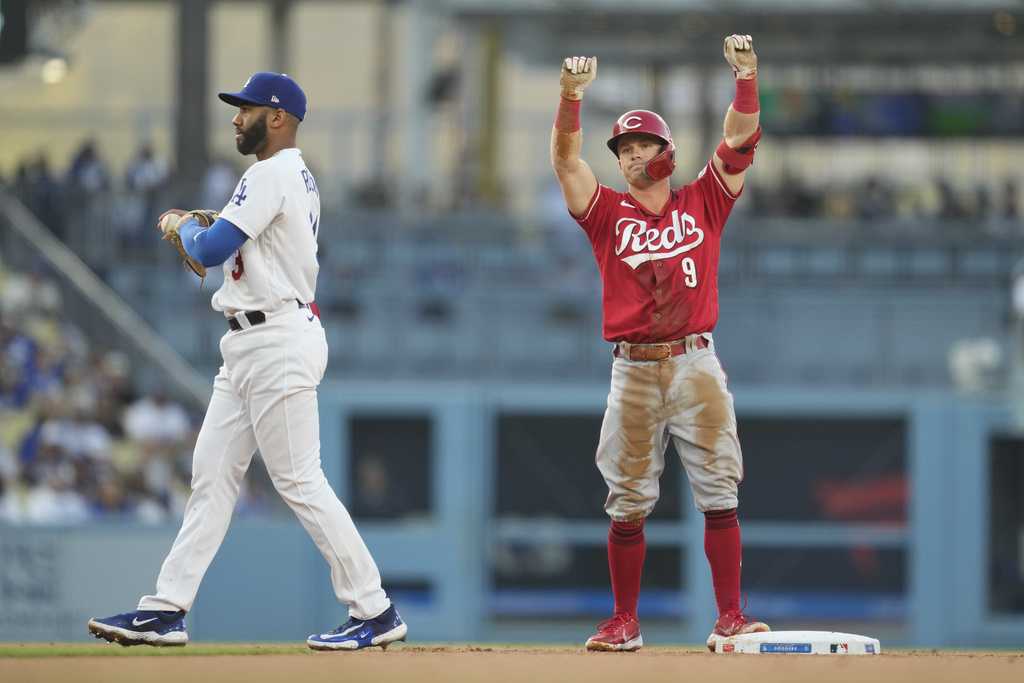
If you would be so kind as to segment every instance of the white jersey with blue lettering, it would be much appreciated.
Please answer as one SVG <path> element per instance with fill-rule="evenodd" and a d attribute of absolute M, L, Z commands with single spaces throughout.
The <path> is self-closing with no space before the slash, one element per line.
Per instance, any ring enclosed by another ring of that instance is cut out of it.
<path fill-rule="evenodd" d="M 320 199 L 316 184 L 298 148 L 285 148 L 266 159 L 253 164 L 241 178 L 232 197 L 221 212 L 221 216 L 235 225 L 249 237 L 238 251 L 223 264 L 224 282 L 212 298 L 212 307 L 228 315 L 241 311 L 274 311 L 297 300 L 306 303 L 314 300 L 318 270 L 317 239 L 320 211 Z"/>

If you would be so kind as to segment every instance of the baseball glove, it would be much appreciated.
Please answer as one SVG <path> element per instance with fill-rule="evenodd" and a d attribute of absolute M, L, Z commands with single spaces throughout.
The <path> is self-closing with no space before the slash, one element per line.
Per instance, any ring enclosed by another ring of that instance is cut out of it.
<path fill-rule="evenodd" d="M 202 209 L 187 211 L 173 209 L 162 214 L 158 222 L 158 227 L 162 234 L 162 239 L 171 243 L 178 252 L 187 267 L 203 280 L 206 274 L 206 269 L 203 264 L 189 255 L 183 246 L 179 232 L 179 226 L 188 219 L 195 219 L 200 226 L 207 229 L 217 220 L 219 213 L 215 211 Z"/>

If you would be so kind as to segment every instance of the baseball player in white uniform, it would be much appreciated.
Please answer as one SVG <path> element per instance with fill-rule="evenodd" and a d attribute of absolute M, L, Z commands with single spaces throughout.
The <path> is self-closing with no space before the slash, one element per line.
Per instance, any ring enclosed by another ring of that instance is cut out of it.
<path fill-rule="evenodd" d="M 310 635 L 306 644 L 317 650 L 355 650 L 405 640 L 407 628 L 382 587 L 379 571 L 345 507 L 330 487 L 321 468 L 317 387 L 326 369 L 328 348 L 314 299 L 318 271 L 317 252 L 320 206 L 318 188 L 296 145 L 297 127 L 306 114 L 306 96 L 296 82 L 285 74 L 255 73 L 238 93 L 220 93 L 220 99 L 239 108 L 233 120 L 239 153 L 256 155 L 257 161 L 247 170 L 217 220 L 206 230 L 178 209 L 161 216 L 161 230 L 174 223 L 187 254 L 206 266 L 223 265 L 224 283 L 213 296 L 212 307 L 224 314 L 228 328 L 220 343 L 223 363 L 214 381 L 213 393 L 194 451 L 192 489 L 181 528 L 157 579 L 155 594 L 142 597 L 135 611 L 89 621 L 88 628 L 96 637 L 126 645 L 186 645 L 188 638 L 184 623 L 206 571 L 224 537 L 252 456 L 258 448 L 276 489 L 298 517 L 328 563 L 336 598 L 349 607 L 349 620 L 332 631 Z"/>

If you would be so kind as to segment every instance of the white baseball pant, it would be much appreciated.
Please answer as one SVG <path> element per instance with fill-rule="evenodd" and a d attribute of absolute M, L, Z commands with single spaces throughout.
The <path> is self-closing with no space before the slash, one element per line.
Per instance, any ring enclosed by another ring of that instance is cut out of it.
<path fill-rule="evenodd" d="M 715 353 L 711 334 L 703 334 L 709 346 L 660 361 L 632 361 L 618 356 L 613 361 L 611 387 L 595 460 L 609 489 L 605 510 L 614 521 L 631 521 L 647 517 L 653 510 L 660 494 L 659 480 L 665 466 L 664 455 L 670 435 L 686 471 L 697 510 L 701 512 L 737 508 L 737 489 L 744 473 L 732 397 L 727 388 L 727 379 Z"/>
<path fill-rule="evenodd" d="M 362 619 L 375 617 L 391 605 L 381 586 L 380 573 L 349 514 L 328 483 L 321 467 L 317 389 L 326 368 L 328 348 L 321 322 L 306 309 L 295 306 L 269 315 L 265 323 L 225 334 L 220 343 L 224 363 L 214 381 L 214 390 L 193 455 L 192 492 L 185 509 L 183 524 L 158 576 L 156 594 L 141 597 L 138 610 L 190 610 L 202 579 L 225 536 L 245 474 L 255 450 L 259 450 L 275 488 L 297 516 L 330 567 L 331 580 L 337 600 L 349 606 L 351 616 Z"/>

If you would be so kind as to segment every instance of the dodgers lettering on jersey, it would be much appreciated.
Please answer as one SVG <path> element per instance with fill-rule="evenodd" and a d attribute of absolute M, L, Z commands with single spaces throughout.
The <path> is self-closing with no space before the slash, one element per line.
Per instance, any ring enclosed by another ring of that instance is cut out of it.
<path fill-rule="evenodd" d="M 221 214 L 249 237 L 237 253 L 224 263 L 224 283 L 213 296 L 212 308 L 229 314 L 239 311 L 273 311 L 296 300 L 311 302 L 314 298 L 319 265 L 316 257 L 320 210 L 320 200 L 317 186 L 297 148 L 287 148 L 267 159 L 254 163 L 243 176 Z"/>
<path fill-rule="evenodd" d="M 695 181 L 672 192 L 660 215 L 651 213 L 629 194 L 600 185 L 582 216 L 574 217 L 586 233 L 591 243 L 603 282 L 603 322 L 605 339 L 612 342 L 649 343 L 676 340 L 691 334 L 712 331 L 718 319 L 717 279 L 721 237 L 725 223 L 738 195 L 732 195 L 710 160 Z"/>

